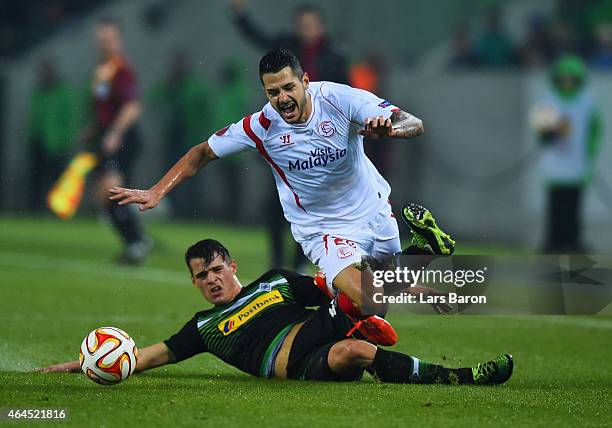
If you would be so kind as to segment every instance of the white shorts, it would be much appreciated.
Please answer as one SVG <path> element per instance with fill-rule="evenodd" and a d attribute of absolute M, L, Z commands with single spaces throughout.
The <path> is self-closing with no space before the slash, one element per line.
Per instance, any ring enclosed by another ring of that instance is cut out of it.
<path fill-rule="evenodd" d="M 383 257 L 395 255 L 401 251 L 401 246 L 397 221 L 392 212 L 390 204 L 385 204 L 384 208 L 365 226 L 356 232 L 343 233 L 342 231 L 324 230 L 297 240 L 303 249 L 306 256 L 325 274 L 328 288 L 332 294 L 336 294 L 331 284 L 337 275 L 348 266 L 361 263 L 363 256 Z"/>

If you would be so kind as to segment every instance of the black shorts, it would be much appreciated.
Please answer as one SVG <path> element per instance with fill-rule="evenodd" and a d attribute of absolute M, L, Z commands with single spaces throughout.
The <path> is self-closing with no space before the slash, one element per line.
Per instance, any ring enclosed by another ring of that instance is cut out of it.
<path fill-rule="evenodd" d="M 330 349 L 336 342 L 346 339 L 346 335 L 352 327 L 352 323 L 349 319 L 342 311 L 337 308 L 335 300 L 326 305 L 322 305 L 310 318 L 308 318 L 297 334 L 292 345 L 287 364 L 287 377 L 291 379 L 299 379 L 303 380 L 308 379 L 308 370 L 312 363 L 321 358 L 327 358 Z M 343 380 L 339 378 L 336 380 Z"/>
<path fill-rule="evenodd" d="M 104 154 L 101 149 L 102 143 L 102 139 L 107 133 L 103 130 L 100 131 L 97 144 L 98 146 L 98 153 L 100 157 L 100 162 L 98 168 L 98 172 L 102 173 L 106 171 L 117 171 L 123 176 L 125 186 L 130 182 L 133 165 L 141 148 L 141 141 L 140 134 L 137 127 L 133 126 L 124 133 L 118 150 L 114 153 L 110 155 Z"/>

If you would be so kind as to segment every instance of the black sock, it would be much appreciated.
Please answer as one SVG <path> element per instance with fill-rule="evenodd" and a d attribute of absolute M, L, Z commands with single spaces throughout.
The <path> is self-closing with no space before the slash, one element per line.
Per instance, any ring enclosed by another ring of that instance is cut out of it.
<path fill-rule="evenodd" d="M 122 238 L 127 245 L 142 240 L 144 236 L 140 223 L 134 212 L 127 205 L 120 205 L 115 201 L 111 201 L 108 207 L 108 212 L 112 221 L 113 226 L 118 230 Z"/>
<path fill-rule="evenodd" d="M 414 357 L 399 353 L 378 348 L 373 361 L 370 372 L 383 382 L 400 383 L 429 384 L 473 384 L 472 368 L 464 368 L 452 369 L 437 365 L 421 361 Z"/>

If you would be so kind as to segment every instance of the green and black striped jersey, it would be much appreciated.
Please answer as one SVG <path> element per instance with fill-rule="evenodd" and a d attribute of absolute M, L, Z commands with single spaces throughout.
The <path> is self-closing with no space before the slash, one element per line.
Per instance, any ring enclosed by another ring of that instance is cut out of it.
<path fill-rule="evenodd" d="M 322 292 L 314 285 L 312 277 L 299 275 L 288 271 L 275 269 L 264 274 L 259 278 L 243 288 L 232 302 L 214 307 L 197 313 L 180 331 L 164 342 L 175 356 L 175 363 L 200 353 L 210 352 L 232 366 L 256 376 L 266 376 L 265 370 L 266 360 L 279 337 L 297 323 L 305 320 L 315 312 L 307 307 L 320 306 L 326 299 Z"/>

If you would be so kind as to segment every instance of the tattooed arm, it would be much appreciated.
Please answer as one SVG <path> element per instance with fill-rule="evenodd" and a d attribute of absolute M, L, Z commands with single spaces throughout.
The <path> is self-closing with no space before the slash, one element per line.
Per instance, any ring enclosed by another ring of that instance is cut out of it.
<path fill-rule="evenodd" d="M 401 138 L 411 138 L 423 134 L 424 129 L 422 120 L 402 110 L 398 110 L 392 114 L 390 118 L 385 120 L 383 116 L 375 117 L 366 119 L 364 129 L 359 131 L 361 135 L 371 139 L 375 139 L 384 137 Z"/>

